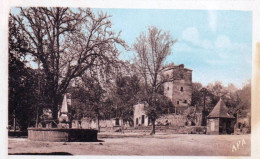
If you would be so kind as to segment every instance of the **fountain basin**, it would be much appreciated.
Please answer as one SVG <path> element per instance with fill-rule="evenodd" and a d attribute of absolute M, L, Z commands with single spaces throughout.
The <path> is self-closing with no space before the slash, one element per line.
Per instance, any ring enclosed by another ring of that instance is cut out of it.
<path fill-rule="evenodd" d="M 34 141 L 42 141 L 61 142 L 80 142 L 93 141 L 97 141 L 97 135 L 98 131 L 97 130 L 89 129 L 84 129 L 66 128 L 28 128 L 28 139 Z"/>

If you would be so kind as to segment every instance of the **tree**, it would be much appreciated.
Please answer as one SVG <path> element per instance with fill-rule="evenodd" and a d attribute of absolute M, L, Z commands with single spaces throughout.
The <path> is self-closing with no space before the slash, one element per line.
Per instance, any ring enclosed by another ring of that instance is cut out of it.
<path fill-rule="evenodd" d="M 99 121 L 102 111 L 99 110 L 102 108 L 104 98 L 104 94 L 105 92 L 98 81 L 93 78 L 86 76 L 81 77 L 82 83 L 79 87 L 73 88 L 73 87 L 68 90 L 72 93 L 72 98 L 73 104 L 71 107 L 70 122 L 74 119 L 80 120 L 84 117 L 87 117 L 91 119 L 96 119 L 97 121 L 98 127 L 99 129 Z"/>
<path fill-rule="evenodd" d="M 117 49 L 116 45 L 121 45 L 126 47 L 125 42 L 119 38 L 120 34 L 117 34 L 111 30 L 111 25 L 110 16 L 101 12 L 96 15 L 89 9 L 76 9 L 72 10 L 68 8 L 39 8 L 32 7 L 28 8 L 20 8 L 20 15 L 10 15 L 10 19 L 14 20 L 16 28 L 20 29 L 19 34 L 12 35 L 17 39 L 19 38 L 26 43 L 26 52 L 32 56 L 37 61 L 39 61 L 40 65 L 44 72 L 47 83 L 45 88 L 47 93 L 46 95 L 50 104 L 49 106 L 52 110 L 53 118 L 57 120 L 58 105 L 62 102 L 62 97 L 66 91 L 71 80 L 82 75 L 86 71 L 95 66 L 98 66 L 108 72 L 118 60 L 119 51 Z"/>
<path fill-rule="evenodd" d="M 192 106 L 196 106 L 197 107 L 202 105 L 202 94 L 200 90 L 201 90 L 203 86 L 202 85 L 202 84 L 198 82 L 194 82 L 193 84 L 192 82 L 192 97 L 191 104 Z"/>
<path fill-rule="evenodd" d="M 20 60 L 15 57 L 12 56 L 12 54 L 9 54 L 9 86 L 8 84 L 9 89 L 8 94 L 9 92 L 9 108 L 8 106 L 9 112 L 9 120 L 10 122 L 13 118 L 14 120 L 13 125 L 15 129 L 16 127 L 17 122 L 19 126 L 21 129 L 26 129 L 29 124 L 34 120 L 36 119 L 34 117 L 35 113 L 33 107 L 35 106 L 35 102 L 37 98 L 38 97 L 34 94 L 38 91 L 33 89 L 33 88 L 37 88 L 37 80 L 33 76 L 35 72 L 31 69 L 27 68 L 26 67 Z"/>
<path fill-rule="evenodd" d="M 143 32 L 136 40 L 136 42 L 134 45 L 134 49 L 137 53 L 137 60 L 138 70 L 142 77 L 144 82 L 145 89 L 143 93 L 145 102 L 147 102 L 148 106 L 146 109 L 146 113 L 151 121 L 152 123 L 152 130 L 151 134 L 155 134 L 155 122 L 158 117 L 162 114 L 163 110 L 163 104 L 160 99 L 163 96 L 159 94 L 159 90 L 163 83 L 166 81 L 174 80 L 175 77 L 172 77 L 172 79 L 166 79 L 162 74 L 163 64 L 166 58 L 171 52 L 171 48 L 176 41 L 172 37 L 169 32 L 164 32 L 155 27 L 148 27 L 148 33 Z"/>
<path fill-rule="evenodd" d="M 237 94 L 239 99 L 239 103 L 238 103 L 236 108 L 240 110 L 245 110 L 250 113 L 251 111 L 251 82 L 249 81 L 248 83 L 244 85 L 242 89 L 238 90 L 237 89 Z"/>
<path fill-rule="evenodd" d="M 26 57 L 28 50 L 26 46 L 29 44 L 22 40 L 21 28 L 15 23 L 14 19 L 10 18 L 9 21 L 9 50 L 8 48 L 9 56 L 8 60 L 9 64 L 8 68 L 9 70 L 8 82 L 9 100 L 8 99 L 9 105 L 9 121 L 14 118 L 17 122 L 14 122 L 14 128 L 16 123 L 19 124 L 21 129 L 25 129 L 29 126 L 32 126 L 32 123 L 37 125 L 37 120 L 40 113 L 42 107 L 46 104 L 45 99 L 41 97 L 43 92 L 40 91 L 44 88 L 45 82 L 43 78 L 42 79 L 43 75 L 40 70 L 36 70 L 32 69 L 26 65 L 27 63 Z"/>
<path fill-rule="evenodd" d="M 228 87 L 223 86 L 221 82 L 217 81 L 213 84 L 208 84 L 207 88 L 212 95 L 211 96 L 211 107 L 213 108 L 220 98 L 222 98 L 223 99 L 225 103 L 228 108 L 233 109 L 239 104 L 239 100 L 238 91 L 236 87 L 232 84 L 229 84 Z"/>
<path fill-rule="evenodd" d="M 115 117 L 123 118 L 123 120 L 125 120 L 132 121 L 133 113 L 133 106 L 138 99 L 138 93 L 140 90 L 139 80 L 137 76 L 136 75 L 130 76 L 126 76 L 118 75 L 115 81 L 114 89 L 113 87 L 112 89 L 112 93 L 110 97 L 112 100 L 115 107 Z"/>
<path fill-rule="evenodd" d="M 9 102 L 9 121 L 14 115 L 17 122 L 20 126 L 21 129 L 25 129 L 29 126 L 32 126 L 32 123 L 38 124 L 37 120 L 40 114 L 38 113 L 42 110 L 42 106 L 46 104 L 43 97 L 41 98 L 40 90 L 43 85 L 44 81 L 41 79 L 42 75 L 38 70 L 34 70 L 26 66 L 19 58 L 14 56 L 11 50 L 9 56 L 9 68 L 8 66 L 9 72 L 8 80 Z"/>

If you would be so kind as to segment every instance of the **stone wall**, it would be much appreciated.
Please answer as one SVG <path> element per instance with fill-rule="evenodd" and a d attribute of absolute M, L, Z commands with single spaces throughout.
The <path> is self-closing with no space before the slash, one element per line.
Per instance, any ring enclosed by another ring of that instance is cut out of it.
<path fill-rule="evenodd" d="M 134 105 L 134 127 L 139 126 L 148 126 L 149 124 L 149 120 L 146 114 L 145 113 L 145 109 L 144 111 L 145 104 L 141 103 Z"/>
<path fill-rule="evenodd" d="M 156 120 L 156 125 L 161 125 L 159 124 L 165 125 L 170 124 L 168 125 L 175 126 L 185 126 L 186 120 L 186 116 L 182 115 L 176 115 L 168 114 L 170 115 L 166 115 L 162 116 Z"/>
<path fill-rule="evenodd" d="M 178 66 L 171 65 L 171 66 L 164 68 L 164 72 L 163 74 L 165 78 L 174 79 L 174 81 L 165 82 L 164 85 L 164 93 L 173 103 L 176 107 L 183 107 L 188 106 L 191 104 L 192 88 L 192 70 L 185 68 L 184 69 L 184 65 L 176 65 Z"/>
<path fill-rule="evenodd" d="M 72 128 L 78 128 L 93 129 L 97 129 L 97 121 L 95 120 L 83 119 L 83 121 L 82 119 L 80 123 L 78 120 L 73 120 L 72 124 Z M 99 122 L 99 126 L 103 128 L 109 127 L 111 128 L 115 126 L 122 126 L 123 124 L 123 120 L 121 119 L 119 119 L 119 125 L 116 125 L 115 119 L 110 119 L 112 120 L 100 120 Z M 129 123 L 125 123 L 124 126 L 129 126 Z"/>
<path fill-rule="evenodd" d="M 219 132 L 219 118 L 214 118 L 212 119 L 207 119 L 207 134 L 217 134 L 218 136 Z"/>

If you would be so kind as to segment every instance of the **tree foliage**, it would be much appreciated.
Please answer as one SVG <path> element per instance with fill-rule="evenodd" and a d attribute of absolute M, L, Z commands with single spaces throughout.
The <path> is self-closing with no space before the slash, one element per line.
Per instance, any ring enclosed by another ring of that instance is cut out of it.
<path fill-rule="evenodd" d="M 27 61 L 26 57 L 28 52 L 27 44 L 26 41 L 23 41 L 23 36 L 21 33 L 21 28 L 15 23 L 14 19 L 10 18 L 9 21 L 9 38 L 8 61 L 9 63 L 8 68 L 9 72 L 8 81 L 8 92 L 9 100 L 8 115 L 10 124 L 14 124 L 12 120 L 15 116 L 18 126 L 22 129 L 26 129 L 29 125 L 30 126 L 34 125 L 36 121 L 37 115 L 40 116 L 40 112 L 42 112 L 42 108 L 47 104 L 43 94 L 47 92 L 42 91 L 46 83 L 44 79 L 44 74 L 42 74 L 40 70 L 35 70 L 27 66 Z"/>
<path fill-rule="evenodd" d="M 82 75 L 86 71 L 95 66 L 102 68 L 105 72 L 109 72 L 110 68 L 117 62 L 119 53 L 117 49 L 116 45 L 126 46 L 124 41 L 118 37 L 121 35 L 113 32 L 111 28 L 112 24 L 108 15 L 101 12 L 96 14 L 89 9 L 74 9 L 74 10 L 67 8 L 39 8 L 32 7 L 28 8 L 20 8 L 20 15 L 10 15 L 10 19 L 15 22 L 15 29 L 19 29 L 18 33 L 13 33 L 16 43 L 20 40 L 26 43 L 26 53 L 30 54 L 36 61 L 39 61 L 40 65 L 44 72 L 47 83 L 45 88 L 48 93 L 47 97 L 53 112 L 54 119 L 57 118 L 57 107 L 61 102 L 63 96 L 71 80 Z"/>
<path fill-rule="evenodd" d="M 138 73 L 142 76 L 144 83 L 145 89 L 143 93 L 145 101 L 148 103 L 148 107 L 146 108 L 146 112 L 149 118 L 152 122 L 153 126 L 152 134 L 156 133 L 155 132 L 155 120 L 161 115 L 163 111 L 162 107 L 163 103 L 161 103 L 162 95 L 159 94 L 159 90 L 163 82 L 165 81 L 162 75 L 163 64 L 166 58 L 171 52 L 171 48 L 176 41 L 172 37 L 169 32 L 164 32 L 155 27 L 148 28 L 148 33 L 144 32 L 136 39 L 136 43 L 134 45 L 134 49 L 137 53 L 137 57 Z M 171 79 L 166 79 L 169 80 Z"/>
<path fill-rule="evenodd" d="M 199 83 L 193 83 L 192 96 L 192 105 L 197 107 L 198 109 L 202 110 L 203 108 L 204 102 L 203 104 L 204 92 L 200 90 L 205 89 L 208 91 L 205 95 L 205 99 L 206 109 L 208 113 L 212 110 L 219 100 L 221 98 L 225 103 L 228 108 L 230 113 L 235 114 L 240 110 L 242 110 L 250 112 L 251 106 L 251 83 L 248 83 L 241 89 L 236 88 L 234 84 L 229 84 L 226 88 L 222 83 L 218 81 L 213 84 L 211 83 L 204 87 Z"/>
<path fill-rule="evenodd" d="M 136 75 L 130 76 L 124 76 L 120 75 L 116 78 L 115 82 L 115 86 L 113 90 L 112 88 L 112 95 L 109 97 L 112 98 L 113 104 L 115 108 L 115 117 L 117 117 L 122 118 L 126 120 L 131 121 L 133 117 L 133 105 L 135 104 L 139 97 L 138 94 L 140 90 L 140 80 Z"/>
<path fill-rule="evenodd" d="M 9 105 L 8 109 L 9 113 L 9 121 L 11 121 L 15 117 L 17 121 L 17 123 L 20 127 L 22 129 L 26 129 L 36 118 L 36 113 L 34 108 L 36 107 L 38 101 L 37 90 L 37 78 L 36 73 L 35 71 L 31 69 L 26 67 L 20 60 L 14 57 L 12 57 L 12 54 L 9 54 L 9 87 Z"/>

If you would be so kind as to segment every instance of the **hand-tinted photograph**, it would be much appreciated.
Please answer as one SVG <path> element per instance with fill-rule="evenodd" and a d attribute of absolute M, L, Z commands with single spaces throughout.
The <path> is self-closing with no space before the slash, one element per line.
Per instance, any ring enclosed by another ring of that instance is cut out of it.
<path fill-rule="evenodd" d="M 252 67 L 252 12 L 235 10 L 196 10 L 152 9 L 127 9 L 44 7 L 14 7 L 10 9 L 8 30 L 8 155 L 110 155 L 145 156 L 251 156 L 251 89 Z"/>

